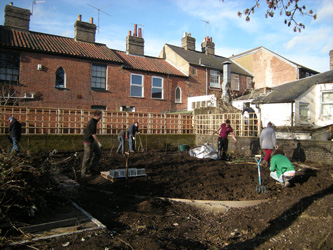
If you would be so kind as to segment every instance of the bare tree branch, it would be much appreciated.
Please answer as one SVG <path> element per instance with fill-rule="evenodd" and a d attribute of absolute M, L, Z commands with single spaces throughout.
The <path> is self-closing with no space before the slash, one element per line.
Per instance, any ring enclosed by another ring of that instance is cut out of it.
<path fill-rule="evenodd" d="M 287 18 L 283 21 L 289 27 L 294 24 L 293 28 L 294 32 L 301 32 L 302 29 L 305 29 L 305 25 L 301 23 L 298 23 L 296 19 L 295 14 L 306 15 L 313 18 L 315 20 L 317 19 L 317 15 L 312 10 L 306 11 L 306 5 L 300 6 L 299 4 L 300 0 L 266 0 L 267 7 L 267 11 L 265 15 L 266 18 L 270 17 L 273 18 L 275 14 L 275 12 L 280 10 L 280 15 L 283 15 Z M 251 7 L 246 9 L 242 12 L 238 11 L 238 16 L 241 17 L 244 15 L 246 21 L 250 21 L 250 16 L 255 13 L 255 9 L 260 7 L 260 0 L 255 0 L 255 4 Z M 224 2 L 224 0 L 219 1 Z"/>

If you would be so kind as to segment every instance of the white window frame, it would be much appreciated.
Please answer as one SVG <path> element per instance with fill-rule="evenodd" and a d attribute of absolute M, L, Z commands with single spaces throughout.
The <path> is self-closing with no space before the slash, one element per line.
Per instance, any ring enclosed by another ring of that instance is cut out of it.
<path fill-rule="evenodd" d="M 182 91 L 180 87 L 178 85 L 175 90 L 175 103 L 182 103 Z M 177 90 L 179 90 L 179 99 L 177 99 Z"/>
<path fill-rule="evenodd" d="M 216 88 L 220 88 L 221 87 L 220 84 L 220 72 L 216 70 L 210 70 L 210 87 Z"/>
<path fill-rule="evenodd" d="M 130 78 L 130 96 L 133 97 L 140 97 L 140 98 L 144 97 L 144 75 L 131 73 Z M 133 76 L 137 76 L 141 77 L 141 82 L 140 84 L 136 83 L 133 83 Z M 132 88 L 141 88 L 141 95 L 134 95 Z"/>
<path fill-rule="evenodd" d="M 304 103 L 300 102 L 299 105 L 299 118 L 300 122 L 308 122 L 309 118 L 309 116 L 310 104 L 308 103 Z"/>
<path fill-rule="evenodd" d="M 154 99 L 163 99 L 164 97 L 163 84 L 164 86 L 163 82 L 163 78 L 162 77 L 152 76 L 151 87 L 152 91 L 151 92 L 151 98 Z M 153 89 L 160 90 L 161 94 L 161 97 L 153 97 Z M 161 85 L 160 87 L 154 86 L 154 79 L 160 79 L 161 81 Z"/>
<path fill-rule="evenodd" d="M 91 73 L 91 89 L 104 90 L 108 89 L 107 88 L 106 84 L 107 80 L 107 67 L 106 65 L 92 64 Z"/>
<path fill-rule="evenodd" d="M 324 94 L 333 95 L 333 91 L 325 91 L 321 92 L 321 115 L 324 116 L 328 116 L 332 114 L 333 106 L 333 100 L 324 101 Z M 324 106 L 328 106 L 329 108 L 328 107 L 328 112 L 325 112 L 324 114 Z"/>
<path fill-rule="evenodd" d="M 231 82 L 230 86 L 231 90 L 239 91 L 240 89 L 240 82 L 239 75 L 235 74 L 231 74 Z"/>
<path fill-rule="evenodd" d="M 62 68 L 61 66 L 57 68 L 55 75 L 56 80 L 55 84 L 55 88 L 60 88 L 58 89 L 66 88 L 66 73 L 64 69 L 63 70 L 63 66 Z M 62 69 L 63 71 L 63 77 L 62 75 L 63 79 L 63 83 L 62 85 L 58 84 L 57 83 L 57 76 L 58 70 L 59 70 Z"/>

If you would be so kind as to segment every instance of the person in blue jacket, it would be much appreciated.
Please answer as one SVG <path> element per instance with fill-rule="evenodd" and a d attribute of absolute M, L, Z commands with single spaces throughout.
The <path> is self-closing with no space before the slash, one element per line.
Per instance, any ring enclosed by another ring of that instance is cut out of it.
<path fill-rule="evenodd" d="M 135 136 L 138 131 L 139 134 L 139 126 L 138 128 L 139 124 L 137 120 L 136 122 L 130 125 L 128 132 L 129 151 L 130 152 L 135 152 Z"/>

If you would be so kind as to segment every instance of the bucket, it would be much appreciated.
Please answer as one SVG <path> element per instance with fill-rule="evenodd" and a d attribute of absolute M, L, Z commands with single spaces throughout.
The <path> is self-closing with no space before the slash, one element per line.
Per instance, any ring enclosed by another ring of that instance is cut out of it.
<path fill-rule="evenodd" d="M 181 144 L 183 145 L 179 145 L 179 151 L 182 152 L 186 150 L 187 145 L 185 144 Z"/>

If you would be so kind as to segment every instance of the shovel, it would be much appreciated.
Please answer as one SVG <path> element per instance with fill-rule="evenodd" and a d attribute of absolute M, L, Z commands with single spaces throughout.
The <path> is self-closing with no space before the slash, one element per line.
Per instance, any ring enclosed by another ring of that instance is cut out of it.
<path fill-rule="evenodd" d="M 261 159 L 262 161 L 261 155 L 255 155 L 255 159 L 258 164 L 258 169 L 259 183 L 259 187 L 257 184 L 256 188 L 256 192 L 261 193 L 266 193 L 266 189 L 265 186 L 262 186 L 261 183 L 260 165 Z"/>

